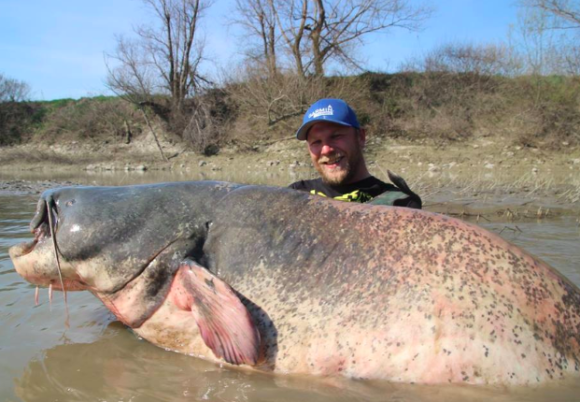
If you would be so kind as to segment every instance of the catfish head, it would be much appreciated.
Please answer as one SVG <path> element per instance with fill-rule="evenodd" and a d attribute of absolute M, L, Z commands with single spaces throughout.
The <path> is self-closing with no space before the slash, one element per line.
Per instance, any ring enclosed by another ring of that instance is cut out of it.
<path fill-rule="evenodd" d="M 38 202 L 36 213 L 29 226 L 35 238 L 30 242 L 14 246 L 9 251 L 17 272 L 32 284 L 57 290 L 88 290 L 95 294 L 126 324 L 134 328 L 140 326 L 164 299 L 180 261 L 187 257 L 195 258 L 207 230 L 206 218 L 200 217 L 191 202 L 184 201 L 183 186 L 169 184 L 152 186 L 108 187 L 73 187 L 45 191 Z M 188 191 L 188 201 L 195 201 L 195 195 Z"/>

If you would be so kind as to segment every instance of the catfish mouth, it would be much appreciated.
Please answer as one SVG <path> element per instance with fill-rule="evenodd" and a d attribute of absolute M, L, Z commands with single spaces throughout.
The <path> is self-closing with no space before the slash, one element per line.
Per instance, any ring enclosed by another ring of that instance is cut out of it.
<path fill-rule="evenodd" d="M 30 223 L 30 230 L 34 235 L 34 239 L 29 242 L 24 242 L 10 248 L 9 251 L 10 257 L 14 260 L 24 256 L 34 251 L 37 245 L 45 242 L 49 239 L 52 238 L 58 229 L 58 216 L 56 204 L 50 194 L 47 198 L 41 197 L 38 202 L 35 214 Z M 54 240 L 53 244 L 56 248 L 56 243 Z"/>
<path fill-rule="evenodd" d="M 9 253 L 14 263 L 17 272 L 29 282 L 38 286 L 46 286 L 53 287 L 66 293 L 66 289 L 71 290 L 82 290 L 87 288 L 80 278 L 71 278 L 63 279 L 56 236 L 59 220 L 57 206 L 50 193 L 48 196 L 39 198 L 35 215 L 30 224 L 30 229 L 34 236 L 33 240 L 29 242 L 24 242 L 10 248 Z M 38 261 L 48 260 L 51 258 L 50 254 L 51 248 L 56 260 L 58 278 L 50 278 L 53 275 L 43 274 L 44 269 L 39 268 Z M 30 255 L 34 252 L 39 255 Z"/>
<path fill-rule="evenodd" d="M 48 219 L 46 216 L 45 221 L 40 222 L 34 229 L 33 227 L 31 231 L 34 235 L 33 240 L 28 242 L 24 242 L 10 248 L 9 252 L 12 259 L 14 259 L 22 257 L 30 253 L 35 250 L 36 246 L 50 240 L 49 239 L 52 237 L 49 227 Z"/>

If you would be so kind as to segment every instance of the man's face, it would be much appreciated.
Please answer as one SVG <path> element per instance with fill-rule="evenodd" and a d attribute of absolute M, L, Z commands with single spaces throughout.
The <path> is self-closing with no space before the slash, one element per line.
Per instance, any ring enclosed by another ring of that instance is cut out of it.
<path fill-rule="evenodd" d="M 364 130 L 360 130 L 358 135 L 355 128 L 342 126 L 337 124 L 325 122 L 321 122 L 314 125 L 310 130 L 306 139 L 313 164 L 325 183 L 335 185 L 346 184 L 363 179 L 366 171 L 362 150 L 365 142 L 365 135 Z"/>

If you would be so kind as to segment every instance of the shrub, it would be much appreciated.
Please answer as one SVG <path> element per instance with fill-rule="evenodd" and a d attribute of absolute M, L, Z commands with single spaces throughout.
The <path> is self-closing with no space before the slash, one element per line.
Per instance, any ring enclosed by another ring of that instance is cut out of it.
<path fill-rule="evenodd" d="M 38 103 L 18 102 L 0 102 L 0 146 L 12 145 L 17 144 L 29 137 L 33 128 L 41 122 L 44 110 Z"/>
<path fill-rule="evenodd" d="M 141 117 L 133 106 L 117 98 L 102 98 L 83 98 L 77 101 L 61 100 L 49 104 L 51 110 L 46 113 L 40 134 L 44 139 L 56 141 L 60 138 L 97 139 L 118 140 L 126 136 L 126 122 L 138 121 L 142 124 Z"/>

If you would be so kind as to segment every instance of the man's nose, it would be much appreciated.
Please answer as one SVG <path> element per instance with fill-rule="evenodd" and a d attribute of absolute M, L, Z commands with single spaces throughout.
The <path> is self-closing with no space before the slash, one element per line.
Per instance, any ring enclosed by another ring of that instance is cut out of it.
<path fill-rule="evenodd" d="M 334 149 L 330 144 L 326 143 L 324 145 L 323 143 L 321 150 L 321 154 L 324 154 L 322 155 L 328 154 L 334 152 Z"/>

